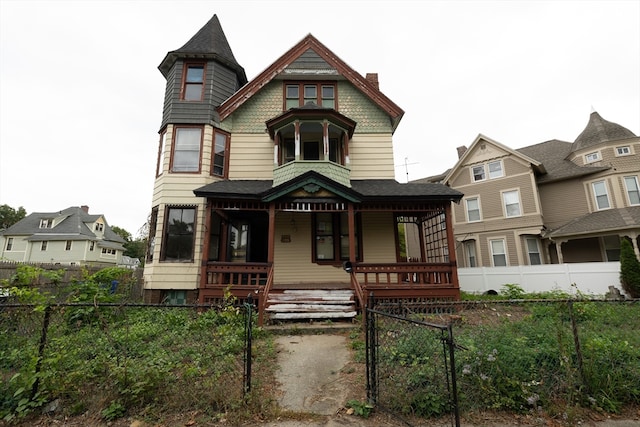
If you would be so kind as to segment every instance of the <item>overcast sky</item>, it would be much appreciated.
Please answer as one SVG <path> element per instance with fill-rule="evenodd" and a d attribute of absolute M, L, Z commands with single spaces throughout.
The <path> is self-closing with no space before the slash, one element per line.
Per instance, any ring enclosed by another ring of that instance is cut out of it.
<path fill-rule="evenodd" d="M 381 90 L 406 112 L 394 136 L 396 179 L 401 182 L 420 178 L 438 174 L 456 164 L 456 146 L 469 146 L 480 133 L 514 149 L 554 139 L 573 142 L 586 125 L 592 110 L 640 135 L 640 0 L 612 1 L 375 1 L 371 0 L 277 1 L 188 1 L 150 0 L 110 1 L 0 0 L 0 204 L 26 208 L 27 213 L 56 211 L 72 206 L 88 205 L 92 214 L 104 214 L 110 225 L 122 227 L 135 236 L 150 212 L 165 83 L 157 67 L 168 51 L 180 48 L 216 13 L 235 56 L 251 80 L 310 32 L 361 75 L 378 72 Z"/>

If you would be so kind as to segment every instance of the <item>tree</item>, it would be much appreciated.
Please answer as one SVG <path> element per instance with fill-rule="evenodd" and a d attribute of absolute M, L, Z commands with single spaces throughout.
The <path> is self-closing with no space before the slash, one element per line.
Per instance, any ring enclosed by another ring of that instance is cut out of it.
<path fill-rule="evenodd" d="M 112 226 L 111 229 L 126 241 L 123 245 L 125 249 L 124 255 L 132 258 L 136 258 L 143 262 L 145 258 L 146 244 L 146 238 L 142 238 L 132 239 L 132 235 L 124 229 L 117 226 Z"/>
<path fill-rule="evenodd" d="M 21 205 L 17 210 L 5 204 L 0 206 L 0 230 L 5 229 L 11 226 L 26 217 L 26 211 Z"/>
<path fill-rule="evenodd" d="M 621 267 L 620 280 L 624 289 L 631 298 L 640 298 L 640 263 L 635 254 L 632 245 L 627 238 L 623 238 L 621 241 L 621 248 L 620 259 Z"/>

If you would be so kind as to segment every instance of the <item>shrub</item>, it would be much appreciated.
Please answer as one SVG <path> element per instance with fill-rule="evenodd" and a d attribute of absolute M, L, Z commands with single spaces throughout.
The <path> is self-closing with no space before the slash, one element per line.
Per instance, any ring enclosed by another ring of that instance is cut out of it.
<path fill-rule="evenodd" d="M 631 244 L 627 239 L 623 238 L 621 241 L 621 248 L 620 259 L 621 265 L 620 280 L 625 291 L 633 298 L 640 298 L 640 263 L 635 254 Z"/>

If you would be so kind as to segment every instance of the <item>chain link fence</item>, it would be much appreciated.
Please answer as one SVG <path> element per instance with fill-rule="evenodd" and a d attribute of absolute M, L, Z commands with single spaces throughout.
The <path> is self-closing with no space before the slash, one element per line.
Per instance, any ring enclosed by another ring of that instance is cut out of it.
<path fill-rule="evenodd" d="M 65 412 L 70 414 L 97 413 L 105 420 L 120 418 L 130 409 L 157 406 L 167 413 L 198 410 L 222 414 L 230 408 L 239 406 L 251 388 L 251 340 L 255 314 L 250 301 L 243 305 L 220 307 L 147 305 L 143 304 L 67 303 L 45 305 L 0 303 L 0 419 L 11 420 L 25 415 L 35 409 L 54 412 L 64 405 Z"/>
<path fill-rule="evenodd" d="M 459 422 L 454 415 L 456 409 L 463 413 L 491 410 L 521 413 L 541 413 L 566 419 L 577 406 L 614 414 L 640 401 L 640 300 L 621 301 L 576 299 L 552 300 L 498 300 L 378 305 L 366 314 L 375 318 L 373 333 L 377 340 L 367 342 L 376 349 L 368 349 L 368 372 L 374 371 L 377 382 L 371 385 L 377 405 L 401 417 L 451 417 L 452 425 Z M 454 354 L 447 356 L 446 326 L 451 326 Z"/>

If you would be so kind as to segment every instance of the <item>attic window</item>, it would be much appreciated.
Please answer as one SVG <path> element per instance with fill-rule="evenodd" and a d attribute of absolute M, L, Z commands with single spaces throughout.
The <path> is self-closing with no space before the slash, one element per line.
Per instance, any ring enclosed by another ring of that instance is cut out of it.
<path fill-rule="evenodd" d="M 598 152 L 594 152 L 585 155 L 585 163 L 592 163 L 597 161 L 601 159 L 600 157 L 600 153 Z"/>
<path fill-rule="evenodd" d="M 312 83 L 307 82 L 303 83 L 285 83 L 285 111 L 294 108 L 298 108 L 311 103 L 324 108 L 331 108 L 336 109 L 336 88 L 334 83 Z"/>
<path fill-rule="evenodd" d="M 96 223 L 95 226 L 95 231 L 99 231 L 99 232 L 103 231 L 104 227 L 104 224 L 100 223 Z"/>
<path fill-rule="evenodd" d="M 47 219 L 41 219 L 40 223 L 39 228 L 52 228 L 53 223 L 53 219 L 49 218 L 45 218 Z"/>
<path fill-rule="evenodd" d="M 190 101 L 200 101 L 203 99 L 204 77 L 204 63 L 186 63 L 184 71 L 184 78 L 182 92 L 183 100 Z"/>
<path fill-rule="evenodd" d="M 616 156 L 624 156 L 631 155 L 631 151 L 630 146 L 622 146 L 620 147 L 616 147 Z"/>

